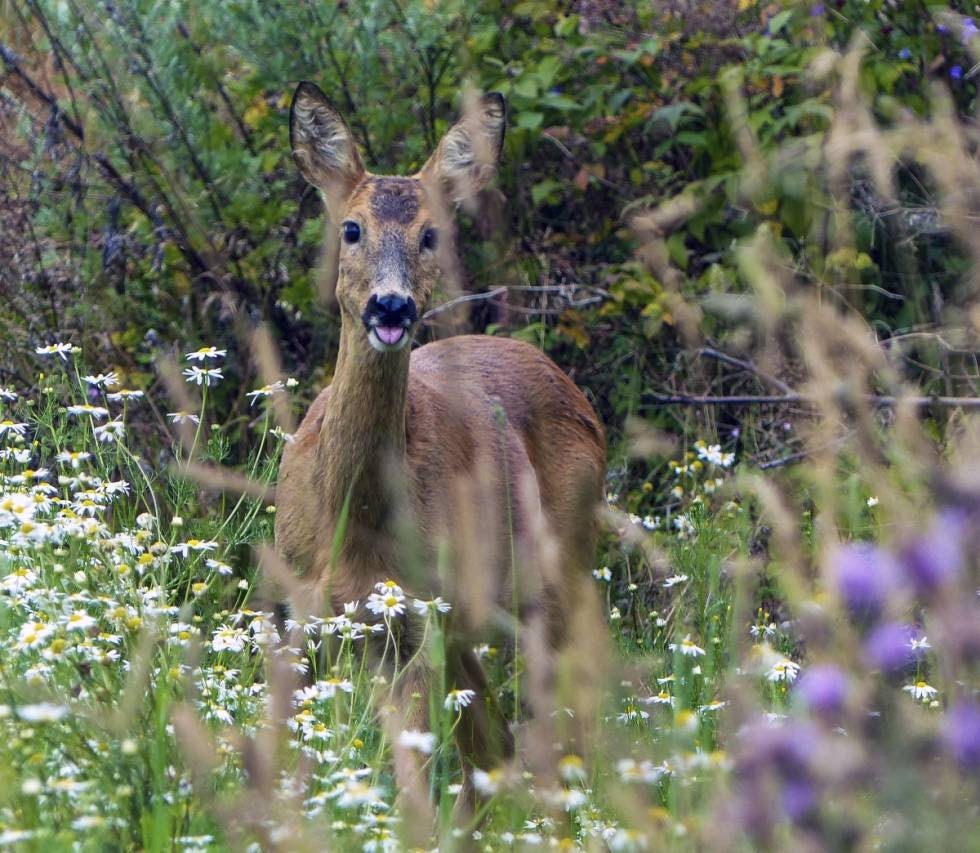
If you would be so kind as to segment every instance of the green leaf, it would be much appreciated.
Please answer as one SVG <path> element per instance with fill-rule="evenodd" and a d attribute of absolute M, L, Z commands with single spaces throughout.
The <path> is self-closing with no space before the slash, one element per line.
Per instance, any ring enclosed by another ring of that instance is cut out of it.
<path fill-rule="evenodd" d="M 532 200 L 535 206 L 539 206 L 544 202 L 551 199 L 552 195 L 556 195 L 561 186 L 560 182 L 550 178 L 542 181 L 534 185 L 531 190 Z"/>

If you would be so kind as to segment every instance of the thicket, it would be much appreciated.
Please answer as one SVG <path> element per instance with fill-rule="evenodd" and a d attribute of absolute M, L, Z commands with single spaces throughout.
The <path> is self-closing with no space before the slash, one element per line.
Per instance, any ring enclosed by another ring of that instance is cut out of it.
<path fill-rule="evenodd" d="M 353 646 L 364 631 L 339 614 L 280 637 L 266 610 L 255 551 L 270 533 L 269 489 L 289 420 L 330 377 L 339 322 L 330 303 L 321 205 L 289 160 L 286 113 L 296 80 L 313 79 L 348 117 L 370 169 L 406 174 L 422 164 L 472 88 L 502 91 L 512 111 L 499 180 L 459 225 L 464 294 L 446 284 L 424 326 L 422 340 L 463 328 L 528 338 L 545 348 L 593 398 L 611 437 L 605 540 L 594 573 L 608 619 L 583 633 L 597 669 L 572 692 L 597 713 L 591 753 L 550 756 L 550 771 L 530 779 L 514 764 L 483 778 L 486 822 L 469 827 L 489 850 L 552 840 L 581 849 L 951 848 L 976 835 L 977 731 L 978 378 L 980 173 L 975 118 L 980 39 L 970 3 L 830 2 L 379 2 L 0 0 L 0 566 L 0 645 L 6 644 L 0 711 L 0 841 L 119 847 L 212 847 L 244 840 L 396 850 L 399 831 L 388 734 L 373 723 L 377 685 L 353 657 L 324 662 L 317 642 L 334 630 Z M 458 772 L 447 732 L 461 712 L 451 693 L 433 697 L 432 731 L 418 749 L 432 751 L 440 844 L 454 845 L 449 803 Z M 479 651 L 518 731 L 530 726 L 517 697 L 522 657 L 488 645 Z M 232 474 L 219 481 L 215 463 L 233 463 L 255 480 L 248 495 L 215 497 L 170 470 L 175 454 L 205 463 L 207 485 L 243 486 Z M 165 355 L 218 371 L 225 377 L 189 391 Z M 291 685 L 276 662 L 295 653 L 294 668 L 313 667 L 313 688 Z"/>
<path fill-rule="evenodd" d="M 806 285 L 866 317 L 879 337 L 909 356 L 904 366 L 931 391 L 958 394 L 971 380 L 959 344 L 927 335 L 964 298 L 964 257 L 936 212 L 935 187 L 918 166 L 857 158 L 839 175 L 850 204 L 846 236 L 827 182 L 835 76 L 806 74 L 824 51 L 862 42 L 866 48 L 857 83 L 874 116 L 886 125 L 906 114 L 930 114 L 929 82 L 943 80 L 957 112 L 967 116 L 973 105 L 972 25 L 942 23 L 936 3 L 786 3 L 439 2 L 265 3 L 6 2 L 2 35 L 2 135 L 3 219 L 0 327 L 3 378 L 30 383 L 32 350 L 56 334 L 95 345 L 130 384 L 152 387 L 159 351 L 222 339 L 263 319 L 272 325 L 290 372 L 322 382 L 329 377 L 338 321 L 317 285 L 322 205 L 292 165 L 286 137 L 288 99 L 296 80 L 315 80 L 349 118 L 371 169 L 407 173 L 420 165 L 457 111 L 466 86 L 502 91 L 511 115 L 497 196 L 487 197 L 478 220 L 465 222 L 459 243 L 470 292 L 509 288 L 454 314 L 475 329 L 518 334 L 540 341 L 595 394 L 613 431 L 627 414 L 655 415 L 651 391 L 762 390 L 736 365 L 706 359 L 702 346 L 747 352 L 744 330 L 732 330 L 746 286 L 737 246 L 764 222 Z M 661 223 L 666 254 L 654 268 L 638 259 L 632 217 L 683 192 L 682 204 Z M 771 412 L 746 449 L 768 459 L 784 436 L 770 428 L 782 415 Z M 238 375 L 226 402 L 231 416 L 242 414 L 251 376 Z M 872 177 L 874 168 L 895 169 L 896 192 L 883 199 Z M 723 408 L 717 416 L 723 435 L 739 429 L 745 413 Z M 689 415 L 656 411 L 661 424 L 683 429 Z M 757 158 L 780 152 L 764 175 Z"/>

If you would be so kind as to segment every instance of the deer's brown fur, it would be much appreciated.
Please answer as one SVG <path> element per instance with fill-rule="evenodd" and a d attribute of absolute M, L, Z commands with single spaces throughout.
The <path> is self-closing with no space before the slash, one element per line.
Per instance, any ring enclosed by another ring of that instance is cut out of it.
<path fill-rule="evenodd" d="M 421 172 L 410 178 L 377 177 L 365 171 L 344 122 L 315 87 L 301 83 L 292 110 L 292 145 L 302 172 L 323 192 L 333 233 L 342 222 L 357 222 L 361 236 L 356 244 L 340 246 L 336 295 L 342 318 L 340 348 L 333 383 L 316 398 L 282 459 L 277 494 L 276 546 L 302 583 L 308 610 L 339 612 L 346 601 L 364 601 L 378 582 L 395 578 L 410 595 L 426 598 L 440 594 L 457 605 L 450 617 L 447 659 L 450 686 L 476 689 L 480 695 L 458 733 L 464 764 L 490 765 L 508 750 L 508 738 L 471 647 L 476 638 L 516 604 L 519 617 L 540 619 L 554 648 L 562 644 L 566 619 L 583 587 L 595 546 L 594 508 L 601 494 L 605 460 L 604 432 L 586 398 L 554 363 L 530 345 L 507 339 L 473 335 L 450 338 L 418 348 L 381 351 L 371 344 L 361 314 L 372 295 L 393 291 L 411 297 L 422 314 L 438 273 L 439 253 L 420 248 L 420 233 L 444 221 L 439 195 L 459 202 L 483 187 L 492 176 L 503 134 L 503 103 L 499 96 L 484 96 L 475 112 L 452 128 Z M 429 667 L 419 649 L 419 624 L 408 617 L 400 622 L 398 658 L 413 663 L 395 682 L 404 727 L 427 730 Z M 345 504 L 350 508 L 343 540 L 331 566 L 335 530 Z M 441 543 L 448 548 L 450 572 L 440 579 L 436 571 Z M 396 755 L 396 772 L 409 773 L 410 761 Z"/>

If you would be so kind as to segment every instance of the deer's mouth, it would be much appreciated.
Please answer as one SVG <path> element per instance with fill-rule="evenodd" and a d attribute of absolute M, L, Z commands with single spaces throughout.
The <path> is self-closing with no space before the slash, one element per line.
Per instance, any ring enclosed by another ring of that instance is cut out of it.
<path fill-rule="evenodd" d="M 390 347 L 394 347 L 398 345 L 406 335 L 406 329 L 401 326 L 379 326 L 372 327 L 371 333 L 384 345 Z"/>
<path fill-rule="evenodd" d="M 414 300 L 396 295 L 372 296 L 366 307 L 362 318 L 368 335 L 369 342 L 374 349 L 381 352 L 395 351 L 404 348 L 410 342 L 410 330 L 418 319 L 418 315 Z"/>

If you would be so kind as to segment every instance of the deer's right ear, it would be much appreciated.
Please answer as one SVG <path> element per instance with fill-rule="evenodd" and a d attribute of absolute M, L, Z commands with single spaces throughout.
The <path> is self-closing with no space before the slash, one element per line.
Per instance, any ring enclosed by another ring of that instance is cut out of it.
<path fill-rule="evenodd" d="M 329 205 L 345 200 L 365 172 L 348 125 L 319 88 L 314 83 L 303 81 L 297 87 L 293 96 L 290 112 L 290 143 L 293 156 L 304 178 L 323 192 Z"/>

